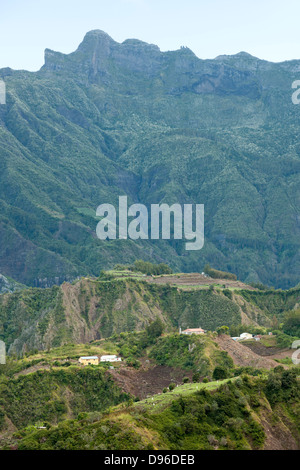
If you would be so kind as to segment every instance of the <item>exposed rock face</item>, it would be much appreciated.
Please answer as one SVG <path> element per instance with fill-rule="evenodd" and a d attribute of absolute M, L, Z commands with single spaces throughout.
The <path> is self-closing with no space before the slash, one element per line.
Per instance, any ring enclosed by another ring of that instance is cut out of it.
<path fill-rule="evenodd" d="M 144 78 L 148 77 L 154 79 L 166 74 L 170 65 L 170 61 L 173 62 L 175 78 L 175 82 L 166 87 L 166 92 L 176 94 L 189 91 L 197 94 L 217 92 L 219 93 L 248 95 L 253 98 L 259 98 L 261 88 L 250 71 L 240 71 L 226 64 L 226 60 L 220 62 L 199 60 L 187 47 L 173 52 L 161 52 L 158 46 L 134 39 L 129 39 L 120 44 L 115 41 L 104 32 L 97 29 L 86 34 L 85 38 L 74 53 L 66 55 L 45 49 L 45 64 L 42 70 L 48 70 L 58 72 L 77 73 L 75 80 L 87 78 L 89 82 L 113 86 L 116 79 L 115 70 L 117 66 L 122 74 L 143 74 Z M 174 89 L 174 85 L 177 81 L 181 84 Z"/>
<path fill-rule="evenodd" d="M 157 71 L 164 61 L 163 55 L 157 46 L 145 43 L 141 41 L 132 39 L 127 40 L 120 44 L 113 40 L 109 35 L 104 32 L 99 30 L 88 32 L 76 51 L 68 56 L 48 49 L 45 50 L 45 61 L 44 70 L 59 71 L 72 71 L 81 74 L 88 75 L 89 81 L 94 82 L 102 80 L 106 84 L 110 74 L 110 62 L 113 61 L 117 67 L 125 68 L 132 73 L 139 72 L 150 74 Z"/>
<path fill-rule="evenodd" d="M 10 280 L 6 277 L 1 274 L 0 275 L 0 294 L 7 293 L 11 293 L 22 288 L 22 286 L 16 282 L 12 280 Z"/>

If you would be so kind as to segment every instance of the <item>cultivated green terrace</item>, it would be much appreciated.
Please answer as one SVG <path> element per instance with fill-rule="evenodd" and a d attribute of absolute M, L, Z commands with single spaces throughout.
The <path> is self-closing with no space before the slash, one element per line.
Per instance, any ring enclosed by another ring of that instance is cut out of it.
<path fill-rule="evenodd" d="M 221 56 L 214 60 L 200 60 L 188 48 L 162 53 L 157 46 L 130 39 L 119 44 L 102 31 L 90 31 L 76 51 L 68 55 L 46 49 L 44 65 L 39 72 L 15 71 L 7 68 L 0 70 L 0 78 L 6 82 L 7 104 L 0 107 L 0 273 L 26 285 L 44 287 L 85 275 L 98 275 L 101 269 L 111 268 L 116 262 L 131 262 L 137 258 L 166 262 L 179 271 L 202 271 L 207 261 L 222 270 L 234 272 L 243 282 L 258 282 L 283 288 L 291 287 L 299 282 L 300 261 L 299 252 L 300 235 L 299 192 L 300 151 L 298 138 L 300 114 L 299 107 L 292 103 L 292 82 L 299 78 L 299 60 L 276 64 L 260 60 L 244 53 L 233 56 Z M 155 203 L 196 203 L 205 205 L 205 243 L 202 251 L 186 252 L 183 242 L 176 240 L 141 241 L 119 240 L 104 242 L 96 238 L 96 207 L 104 202 L 117 205 L 118 195 L 128 195 L 129 203 L 138 202 L 147 205 Z"/>

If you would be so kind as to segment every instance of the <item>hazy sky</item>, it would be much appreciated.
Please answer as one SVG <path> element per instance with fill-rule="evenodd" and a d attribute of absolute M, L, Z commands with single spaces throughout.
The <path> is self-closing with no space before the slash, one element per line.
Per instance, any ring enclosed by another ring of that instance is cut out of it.
<path fill-rule="evenodd" d="M 137 38 L 150 43 L 157 44 L 161 50 L 173 50 L 186 45 L 200 58 L 213 58 L 221 54 L 234 54 L 241 51 L 246 51 L 260 58 L 277 62 L 292 59 L 300 59 L 300 0 L 118 0 L 0 0 L 0 68 L 8 66 L 15 69 L 37 70 L 43 65 L 45 47 L 68 54 L 74 51 L 82 40 L 86 32 L 95 29 L 105 30 L 116 41 L 121 42 L 128 38 Z"/>

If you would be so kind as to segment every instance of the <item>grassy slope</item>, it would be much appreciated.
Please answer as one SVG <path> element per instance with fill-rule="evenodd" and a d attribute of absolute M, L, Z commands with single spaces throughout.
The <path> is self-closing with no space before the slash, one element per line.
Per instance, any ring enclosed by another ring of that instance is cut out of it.
<path fill-rule="evenodd" d="M 299 386 L 295 380 L 284 388 L 279 374 L 281 396 L 274 400 L 269 391 L 270 378 L 257 379 L 246 377 L 227 382 L 204 385 L 193 391 L 189 385 L 181 386 L 180 393 L 170 391 L 157 403 L 157 397 L 150 401 L 137 403 L 133 406 L 118 407 L 100 418 L 87 414 L 78 420 L 65 422 L 49 430 L 37 430 L 32 428 L 18 434 L 10 443 L 21 449 L 124 449 L 128 450 L 141 449 L 174 449 L 178 450 L 193 449 L 252 449 L 269 448 L 270 436 L 273 448 L 299 449 L 299 410 L 294 405 L 299 398 Z M 274 438 L 281 434 L 281 440 Z"/>

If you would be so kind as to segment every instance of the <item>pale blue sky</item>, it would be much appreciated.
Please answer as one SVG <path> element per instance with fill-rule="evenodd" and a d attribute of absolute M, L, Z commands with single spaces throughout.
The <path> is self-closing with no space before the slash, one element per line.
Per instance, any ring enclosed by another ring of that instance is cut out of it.
<path fill-rule="evenodd" d="M 43 64 L 45 47 L 65 53 L 73 52 L 82 40 L 86 32 L 93 29 L 102 29 L 119 43 L 128 38 L 136 38 L 158 45 L 161 50 L 174 50 L 183 45 L 190 47 L 199 58 L 213 58 L 221 54 L 234 54 L 240 51 L 246 51 L 260 58 L 277 62 L 292 59 L 300 59 L 300 0 L 135 0 L 0 0 L 0 68 L 8 66 L 15 69 L 38 70 Z"/>

